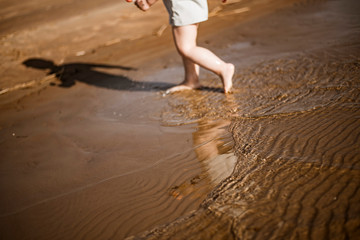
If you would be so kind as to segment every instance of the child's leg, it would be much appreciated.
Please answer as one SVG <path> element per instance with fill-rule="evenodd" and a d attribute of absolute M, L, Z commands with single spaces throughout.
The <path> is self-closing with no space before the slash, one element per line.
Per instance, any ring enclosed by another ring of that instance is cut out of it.
<path fill-rule="evenodd" d="M 185 78 L 183 82 L 178 85 L 167 90 L 167 93 L 170 93 L 178 91 L 186 90 L 190 90 L 200 88 L 201 86 L 199 82 L 199 65 L 198 65 L 194 63 L 190 60 L 182 56 L 185 74 Z"/>
<path fill-rule="evenodd" d="M 182 57 L 211 71 L 218 75 L 221 79 L 224 87 L 224 92 L 227 93 L 231 90 L 232 84 L 232 79 L 234 72 L 234 66 L 230 63 L 226 63 L 219 58 L 217 56 L 207 49 L 197 46 L 196 42 L 198 25 L 190 25 L 178 27 L 173 27 L 173 33 L 175 44 L 179 53 L 180 53 Z"/>
<path fill-rule="evenodd" d="M 185 78 L 183 84 L 191 87 L 196 88 L 200 87 L 199 80 L 199 65 L 196 64 L 187 58 L 183 57 L 182 56 L 185 73 Z"/>

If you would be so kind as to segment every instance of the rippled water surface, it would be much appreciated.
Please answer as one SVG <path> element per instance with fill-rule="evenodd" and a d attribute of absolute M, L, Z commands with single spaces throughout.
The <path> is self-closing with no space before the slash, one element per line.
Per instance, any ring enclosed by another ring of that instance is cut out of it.
<path fill-rule="evenodd" d="M 204 80 L 205 84 L 213 87 L 206 90 L 176 95 L 172 101 L 173 112 L 169 112 L 165 119 L 186 116 L 190 119 L 227 119 L 232 121 L 230 129 L 235 143 L 234 148 L 238 158 L 235 168 L 231 176 L 219 184 L 205 200 L 197 211 L 175 222 L 155 229 L 142 237 L 152 239 L 355 239 L 359 238 L 360 214 L 360 78 L 360 34 L 359 15 L 352 11 L 346 12 L 339 1 L 330 1 L 321 5 L 321 10 L 314 15 L 310 14 L 315 19 L 321 15 L 323 20 L 307 25 L 308 15 L 300 17 L 299 25 L 304 24 L 304 28 L 299 27 L 299 32 L 293 30 L 287 35 L 288 41 L 301 39 L 302 43 L 318 41 L 319 45 L 303 49 L 293 49 L 290 53 L 288 47 L 276 45 L 272 56 L 241 69 L 236 77 L 234 94 L 226 96 L 211 90 L 222 86 L 216 80 L 208 79 Z M 347 16 L 337 25 L 328 16 Z M 266 52 L 267 46 L 253 46 L 254 52 Z M 319 31 L 334 38 L 320 40 Z M 270 28 L 277 24 L 269 21 L 266 25 Z M 280 49 L 286 49 L 287 54 L 282 54 Z M 300 35 L 305 30 L 309 35 Z M 289 22 L 296 22 L 295 16 Z M 359 4 L 352 4 L 355 9 Z M 245 51 L 247 47 L 240 47 Z"/>

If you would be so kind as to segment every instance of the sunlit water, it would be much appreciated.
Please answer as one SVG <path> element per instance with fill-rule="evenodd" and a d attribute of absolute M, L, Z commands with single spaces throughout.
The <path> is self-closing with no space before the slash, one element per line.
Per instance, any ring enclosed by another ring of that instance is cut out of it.
<path fill-rule="evenodd" d="M 255 61 L 260 55 L 250 57 L 255 63 L 247 67 L 242 67 L 236 76 L 234 94 L 227 96 L 216 91 L 222 86 L 215 77 L 205 78 L 202 83 L 209 86 L 206 90 L 176 94 L 170 101 L 171 110 L 162 115 L 165 121 L 185 118 L 184 124 L 199 119 L 203 122 L 222 119 L 231 123 L 230 128 L 234 142 L 234 150 L 238 158 L 234 170 L 230 176 L 220 183 L 204 201 L 198 211 L 171 224 L 162 226 L 142 236 L 151 239 L 310 239 L 358 239 L 360 200 L 360 70 L 359 15 L 349 9 L 350 1 L 342 6 L 339 0 L 317 5 L 321 9 L 290 20 L 289 24 L 298 23 L 299 27 L 281 36 L 289 42 L 296 41 L 301 46 L 306 46 L 305 42 L 310 43 L 306 49 L 292 49 L 283 41 L 284 47 L 270 40 L 262 45 L 235 44 L 232 48 L 242 52 L 250 48 L 254 53 L 263 54 L 263 60 Z M 343 16 L 342 21 L 336 23 L 332 21 L 331 16 Z M 276 23 L 270 21 L 262 27 L 273 28 Z M 318 33 L 333 37 L 331 39 L 321 38 Z M 354 8 L 359 6 L 353 3 Z"/>

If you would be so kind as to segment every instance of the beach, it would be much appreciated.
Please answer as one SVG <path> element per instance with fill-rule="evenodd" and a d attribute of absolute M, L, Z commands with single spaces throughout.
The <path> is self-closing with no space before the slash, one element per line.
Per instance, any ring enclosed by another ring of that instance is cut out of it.
<path fill-rule="evenodd" d="M 255 0 L 231 0 L 225 5 L 213 0 L 209 1 L 209 20 L 200 25 L 198 44 L 211 50 L 236 67 L 233 94 L 223 94 L 221 81 L 212 73 L 201 69 L 201 89 L 168 94 L 165 90 L 183 81 L 182 63 L 173 43 L 167 13 L 161 2 L 157 3 L 147 12 L 141 12 L 132 4 L 117 1 L 75 0 L 58 3 L 52 0 L 38 0 L 27 3 L 2 2 L 0 24 L 1 45 L 0 124 L 0 239 L 358 239 L 360 235 L 360 5 L 357 0 Z"/>

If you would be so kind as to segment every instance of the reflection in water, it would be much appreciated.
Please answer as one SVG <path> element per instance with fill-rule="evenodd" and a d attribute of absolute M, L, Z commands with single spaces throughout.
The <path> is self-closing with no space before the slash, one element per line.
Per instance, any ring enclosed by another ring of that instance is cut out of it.
<path fill-rule="evenodd" d="M 196 175 L 191 179 L 178 185 L 172 187 L 169 191 L 170 195 L 179 200 L 186 196 L 202 199 L 207 195 L 222 181 L 231 175 L 236 164 L 237 158 L 235 155 L 233 147 L 234 145 L 233 138 L 229 131 L 228 132 L 232 117 L 238 113 L 239 105 L 233 94 L 229 95 L 225 95 L 217 92 L 205 91 L 191 91 L 174 94 L 169 103 L 171 107 L 170 111 L 162 113 L 162 119 L 165 125 L 171 125 L 175 118 L 178 124 L 197 123 L 196 129 L 193 133 L 193 144 L 195 153 L 201 169 L 202 173 Z"/>
<path fill-rule="evenodd" d="M 231 139 L 227 138 L 228 131 L 227 131 L 230 121 L 226 120 L 223 120 L 207 122 L 206 120 L 200 120 L 198 127 L 198 131 L 193 133 L 193 137 L 194 145 L 196 146 L 195 151 L 199 160 L 211 183 L 211 185 L 217 185 L 220 181 L 229 176 L 232 172 L 234 168 L 236 161 L 236 157 L 232 149 L 233 145 Z"/>
<path fill-rule="evenodd" d="M 194 177 L 189 181 L 183 182 L 182 184 L 172 187 L 169 192 L 170 195 L 179 200 L 186 196 L 190 195 L 194 198 L 204 197 L 214 187 L 231 174 L 235 166 L 237 158 L 233 151 L 233 142 L 228 130 L 230 122 L 229 120 L 214 120 L 212 121 L 203 119 L 198 122 L 197 130 L 193 134 L 194 150 L 201 167 L 202 173 Z"/>

